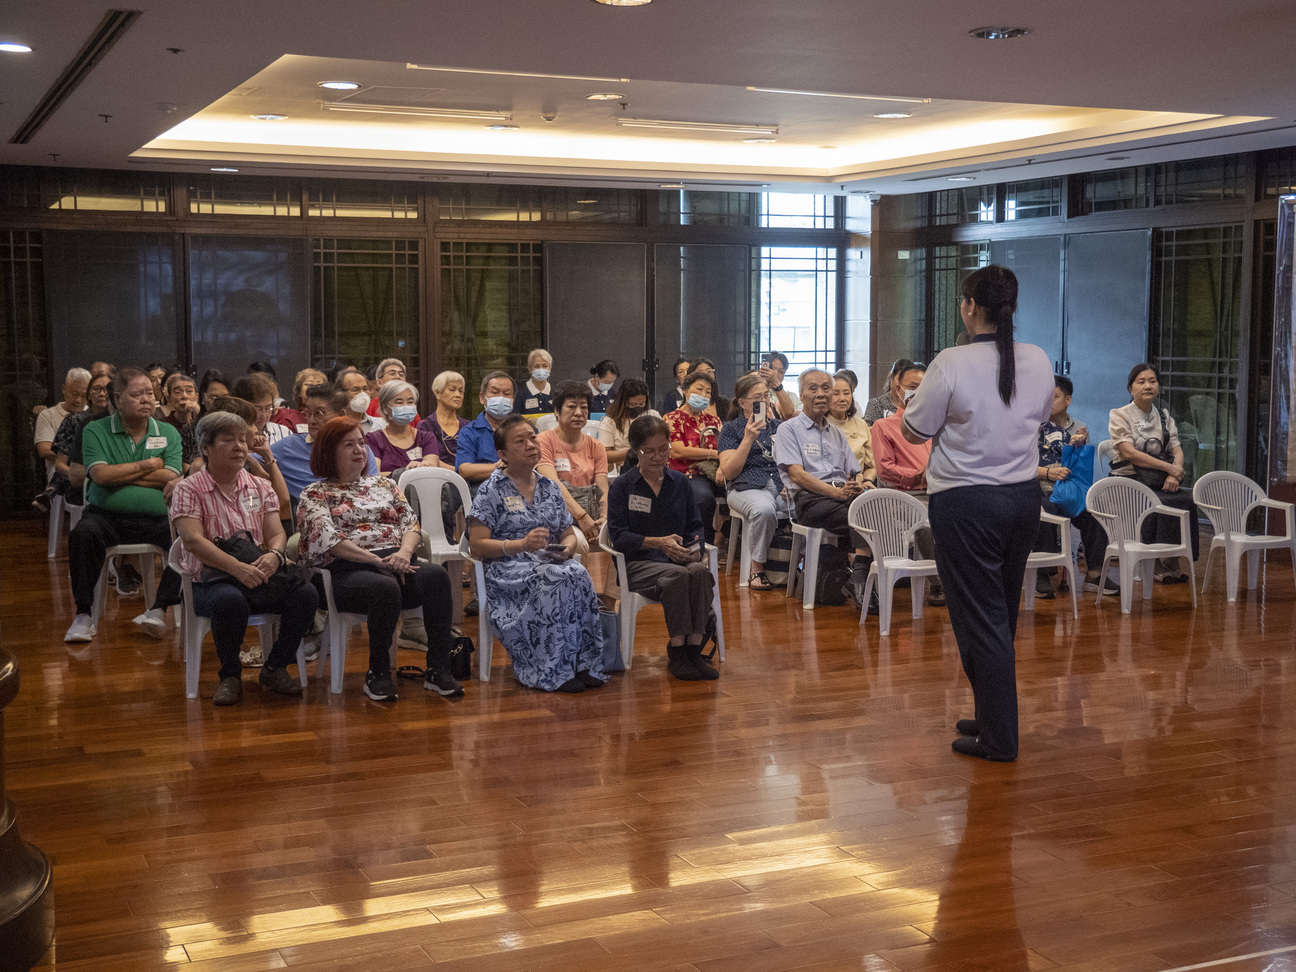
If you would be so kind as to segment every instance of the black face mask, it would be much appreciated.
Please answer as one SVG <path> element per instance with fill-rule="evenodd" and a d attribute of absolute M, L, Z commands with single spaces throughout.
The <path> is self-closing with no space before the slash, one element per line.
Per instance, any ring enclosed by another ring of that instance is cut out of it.
<path fill-rule="evenodd" d="M 628 409 L 627 413 L 630 418 L 635 418 L 646 412 L 646 407 L 640 407 L 636 408 L 632 408 Z"/>

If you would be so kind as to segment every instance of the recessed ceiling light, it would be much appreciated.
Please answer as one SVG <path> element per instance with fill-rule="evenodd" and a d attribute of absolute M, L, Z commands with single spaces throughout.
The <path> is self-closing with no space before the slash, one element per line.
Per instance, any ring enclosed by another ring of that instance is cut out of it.
<path fill-rule="evenodd" d="M 991 40 L 1001 40 L 1017 38 L 1029 34 L 1031 29 L 1016 27 L 991 26 L 976 29 L 969 31 L 970 36 L 980 39 Z"/>
<path fill-rule="evenodd" d="M 752 138 L 746 138 L 742 140 L 744 143 L 751 144 L 771 144 L 777 142 L 777 139 L 770 137 L 754 137 Z"/>
<path fill-rule="evenodd" d="M 590 204 L 594 204 L 599 201 L 596 199 L 578 199 L 575 203 L 582 205 Z"/>
<path fill-rule="evenodd" d="M 282 114 L 270 113 L 261 113 L 259 114 L 253 114 L 251 117 L 257 120 L 274 121 L 285 120 L 288 116 Z"/>
<path fill-rule="evenodd" d="M 235 173 L 239 171 L 237 168 L 229 167 L 211 167 L 210 171 L 214 172 L 231 173 Z"/>
<path fill-rule="evenodd" d="M 960 176 L 955 176 L 947 177 L 947 181 L 956 182 L 974 182 L 976 177 L 968 175 L 962 175 Z"/>
<path fill-rule="evenodd" d="M 666 189 L 681 189 L 685 188 L 684 183 L 670 183 L 668 184 L 660 184 L 659 188 Z"/>
<path fill-rule="evenodd" d="M 317 85 L 325 89 L 336 90 L 355 90 L 360 87 L 360 83 L 349 81 L 327 81 L 321 82 Z"/>
<path fill-rule="evenodd" d="M 931 103 L 931 98 L 903 96 L 878 96 L 792 89 L 784 89 L 750 86 L 746 86 L 746 91 L 803 96 L 836 98 L 923 104 Z"/>
<path fill-rule="evenodd" d="M 874 117 L 880 119 L 900 119 L 912 117 L 912 113 L 908 112 L 879 112 L 874 114 Z"/>
<path fill-rule="evenodd" d="M 494 131 L 519 131 L 521 126 L 509 124 L 491 124 L 483 127 L 487 130 Z"/>
<path fill-rule="evenodd" d="M 23 44 L 12 42 L 0 43 L 0 51 L 14 53 L 30 53 L 32 49 L 28 46 Z"/>
<path fill-rule="evenodd" d="M 618 7 L 623 6 L 636 6 L 645 5 L 652 2 L 652 0 L 592 0 L 602 5 L 614 6 Z"/>
<path fill-rule="evenodd" d="M 597 101 L 619 101 L 625 98 L 624 94 L 616 92 L 596 92 L 586 96 L 586 100 Z"/>

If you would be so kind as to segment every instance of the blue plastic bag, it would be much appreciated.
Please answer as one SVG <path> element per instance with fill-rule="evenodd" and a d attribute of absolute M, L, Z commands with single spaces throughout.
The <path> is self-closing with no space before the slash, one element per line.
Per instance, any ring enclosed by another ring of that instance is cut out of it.
<path fill-rule="evenodd" d="M 1050 499 L 1065 512 L 1068 517 L 1074 517 L 1085 511 L 1087 493 L 1093 481 L 1095 446 L 1088 444 L 1080 446 L 1065 445 L 1062 449 L 1061 464 L 1071 470 L 1069 477 L 1055 483 Z"/>

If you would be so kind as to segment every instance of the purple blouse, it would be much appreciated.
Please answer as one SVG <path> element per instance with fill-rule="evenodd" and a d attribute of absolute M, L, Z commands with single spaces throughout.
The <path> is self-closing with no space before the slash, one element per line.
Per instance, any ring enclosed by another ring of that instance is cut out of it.
<path fill-rule="evenodd" d="M 366 442 L 379 463 L 382 472 L 387 473 L 403 468 L 411 462 L 419 461 L 429 456 L 435 456 L 444 462 L 453 462 L 453 458 L 446 455 L 437 437 L 431 432 L 419 429 L 415 430 L 414 444 L 407 450 L 399 448 L 391 443 L 382 429 L 369 433 L 366 437 Z"/>

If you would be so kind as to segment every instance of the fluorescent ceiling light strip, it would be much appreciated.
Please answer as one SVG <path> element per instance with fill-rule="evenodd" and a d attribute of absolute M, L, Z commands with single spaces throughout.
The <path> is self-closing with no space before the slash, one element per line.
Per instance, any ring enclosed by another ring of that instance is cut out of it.
<path fill-rule="evenodd" d="M 897 96 L 891 97 L 814 91 L 747 86 L 745 90 L 757 92 L 820 97 L 918 104 L 929 104 L 932 100 L 928 98 Z"/>
<path fill-rule="evenodd" d="M 322 108 L 332 111 L 411 115 L 438 118 L 495 121 L 512 121 L 512 111 L 460 109 L 358 103 L 354 102 L 322 102 Z"/>
<path fill-rule="evenodd" d="M 640 119 L 615 116 L 615 123 L 619 127 L 657 129 L 751 135 L 756 136 L 777 135 L 779 131 L 778 125 L 748 125 L 744 124 L 679 121 L 656 119 Z"/>
<path fill-rule="evenodd" d="M 407 62 L 405 69 L 441 72 L 518 77 L 615 83 L 622 84 L 628 83 L 632 80 L 628 78 L 618 78 L 541 73 L 537 72 L 503 71 L 465 68 L 421 65 Z"/>

